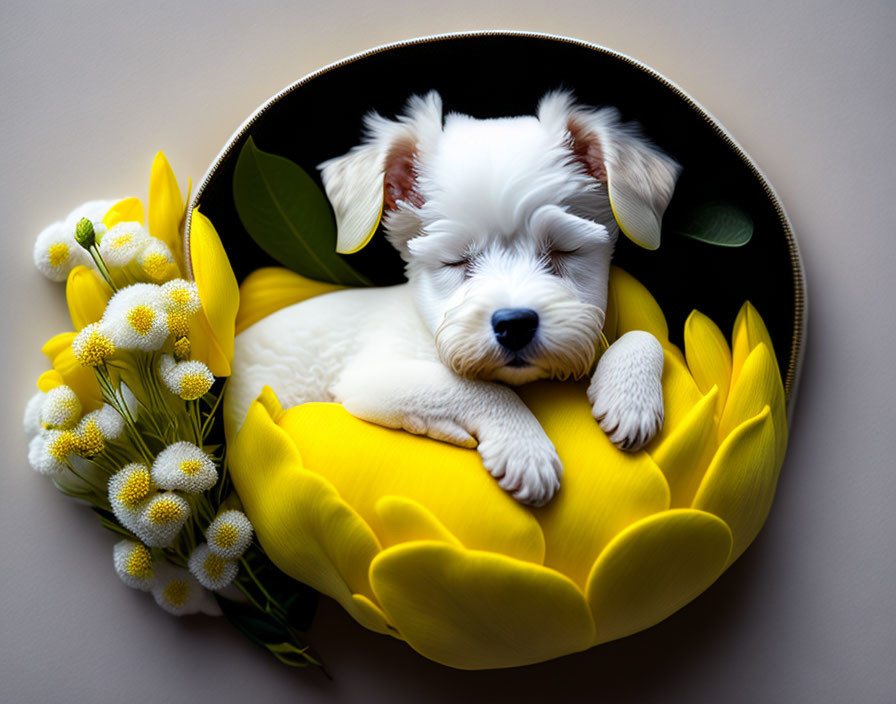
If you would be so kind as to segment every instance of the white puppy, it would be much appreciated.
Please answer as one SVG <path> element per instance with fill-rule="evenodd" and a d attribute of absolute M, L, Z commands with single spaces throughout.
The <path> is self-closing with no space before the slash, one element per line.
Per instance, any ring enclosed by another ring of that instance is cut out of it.
<path fill-rule="evenodd" d="M 563 468 L 552 444 L 530 411 L 509 386 L 546 378 L 582 377 L 591 371 L 607 305 L 610 260 L 619 229 L 649 249 L 659 245 L 660 222 L 678 175 L 678 165 L 643 139 L 632 125 L 620 124 L 616 110 L 577 107 L 569 93 L 550 93 L 541 101 L 536 116 L 481 120 L 457 113 L 444 118 L 438 93 L 410 99 L 406 113 L 393 122 L 374 113 L 366 116 L 367 135 L 360 146 L 321 165 L 323 181 L 337 217 L 339 252 L 357 251 L 371 238 L 382 213 L 385 234 L 405 260 L 408 283 L 394 287 L 337 291 L 280 310 L 239 335 L 224 409 L 231 427 L 238 427 L 264 384 L 272 387 L 285 407 L 309 401 L 336 401 L 358 418 L 479 450 L 485 468 L 519 501 L 536 506 L 546 504 L 558 489 Z M 630 331 L 601 356 L 587 393 L 595 416 L 616 446 L 633 451 L 648 442 L 662 425 L 662 347 L 649 333 Z"/>

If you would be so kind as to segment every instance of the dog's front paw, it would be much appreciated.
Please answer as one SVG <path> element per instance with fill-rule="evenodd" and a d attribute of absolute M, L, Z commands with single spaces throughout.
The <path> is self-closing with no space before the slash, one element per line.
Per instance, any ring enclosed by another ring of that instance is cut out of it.
<path fill-rule="evenodd" d="M 616 446 L 626 451 L 637 451 L 650 442 L 663 425 L 664 411 L 661 383 L 656 378 L 643 377 L 635 384 L 614 384 L 605 380 L 601 384 L 593 381 L 588 391 L 588 397 L 592 404 L 592 413 L 602 429 Z"/>
<path fill-rule="evenodd" d="M 612 442 L 622 450 L 637 451 L 650 442 L 663 425 L 664 410 L 661 380 L 663 365 L 663 349 L 650 333 L 632 331 L 623 336 L 607 350 L 600 362 L 588 390 L 588 397 L 592 405 L 592 414 Z"/>
<path fill-rule="evenodd" d="M 540 436 L 526 437 L 509 433 L 489 435 L 480 439 L 478 450 L 485 467 L 498 482 L 499 486 L 521 503 L 533 506 L 542 506 L 549 502 L 559 488 L 562 474 L 562 465 L 554 447 L 543 431 Z"/>

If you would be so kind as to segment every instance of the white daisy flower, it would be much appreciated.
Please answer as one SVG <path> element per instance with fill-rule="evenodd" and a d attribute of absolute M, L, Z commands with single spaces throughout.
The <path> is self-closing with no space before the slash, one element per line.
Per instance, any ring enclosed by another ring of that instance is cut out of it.
<path fill-rule="evenodd" d="M 120 414 L 109 404 L 104 404 L 100 409 L 90 412 L 82 418 L 75 431 L 79 442 L 79 455 L 89 458 L 98 454 L 104 450 L 106 440 L 116 440 L 124 430 L 124 421 Z"/>
<path fill-rule="evenodd" d="M 168 313 L 182 313 L 188 315 L 193 315 L 201 309 L 201 303 L 195 282 L 190 282 L 183 279 L 174 279 L 162 285 L 163 305 Z"/>
<path fill-rule="evenodd" d="M 140 283 L 131 285 L 119 290 L 110 300 L 105 310 L 101 323 L 103 331 L 107 331 L 116 347 L 123 349 L 136 349 L 151 351 L 159 349 L 168 337 L 166 315 L 162 307 L 160 287 L 153 284 Z"/>
<path fill-rule="evenodd" d="M 139 222 L 123 222 L 115 225 L 103 234 L 98 247 L 100 255 L 108 266 L 121 267 L 125 266 L 135 259 L 151 241 L 147 232 Z"/>
<path fill-rule="evenodd" d="M 145 274 L 153 281 L 160 282 L 177 275 L 178 271 L 174 258 L 169 248 L 162 240 L 151 237 L 136 257 L 137 263 Z"/>
<path fill-rule="evenodd" d="M 156 489 L 151 477 L 150 469 L 139 463 L 132 463 L 127 465 L 110 478 L 108 484 L 108 498 L 114 514 L 122 525 L 132 531 L 136 531 L 142 511 L 147 501 Z"/>
<path fill-rule="evenodd" d="M 190 508 L 187 500 L 173 492 L 164 492 L 155 495 L 144 505 L 134 529 L 136 533 L 149 547 L 166 547 L 171 544 L 190 516 Z"/>
<path fill-rule="evenodd" d="M 55 222 L 40 232 L 36 239 L 34 251 L 34 263 L 44 276 L 54 281 L 65 281 L 70 271 L 78 265 L 92 265 L 92 260 L 88 252 L 81 247 L 74 239 L 74 226 L 68 228 L 63 222 Z"/>
<path fill-rule="evenodd" d="M 231 583 L 238 573 L 238 564 L 234 561 L 223 558 L 211 552 L 208 545 L 204 543 L 196 547 L 190 556 L 188 564 L 190 573 L 207 589 L 217 591 L 224 588 Z"/>
<path fill-rule="evenodd" d="M 78 222 L 83 218 L 91 220 L 96 231 L 99 227 L 105 232 L 105 226 L 101 223 L 106 214 L 118 200 L 94 200 L 81 204 L 70 212 L 65 218 L 64 223 L 73 233 Z"/>
<path fill-rule="evenodd" d="M 242 556 L 252 541 L 253 533 L 253 528 L 251 523 L 244 513 L 237 510 L 229 510 L 218 515 L 210 525 L 206 534 L 209 549 L 215 554 L 226 559 L 236 559 Z"/>
<path fill-rule="evenodd" d="M 211 615 L 220 615 L 220 610 L 213 598 L 187 570 L 165 563 L 159 563 L 156 567 L 156 578 L 152 593 L 157 604 L 170 614 L 177 616 L 187 615 L 201 612 Z"/>
<path fill-rule="evenodd" d="M 80 401 L 72 388 L 68 386 L 62 385 L 52 389 L 46 394 L 42 405 L 40 417 L 42 427 L 46 429 L 54 429 L 67 430 L 74 427 L 81 415 L 82 406 Z"/>
<path fill-rule="evenodd" d="M 129 587 L 143 591 L 150 591 L 154 583 L 154 566 L 151 551 L 143 544 L 126 539 L 117 543 L 113 548 L 113 560 L 115 571 L 123 582 Z"/>
<path fill-rule="evenodd" d="M 194 400 L 199 398 L 210 390 L 214 382 L 214 376 L 204 363 L 197 361 L 187 361 L 177 362 L 169 355 L 163 355 L 160 364 L 160 375 L 167 388 L 173 393 L 185 400 Z"/>
<path fill-rule="evenodd" d="M 69 462 L 72 455 L 78 451 L 79 447 L 77 436 L 70 430 L 51 430 L 33 438 L 30 443 L 28 456 L 29 462 L 34 469 L 44 475 L 56 475 L 63 471 Z"/>
<path fill-rule="evenodd" d="M 152 477 L 156 484 L 163 489 L 180 490 L 192 493 L 201 493 L 213 487 L 217 482 L 218 474 L 213 461 L 202 449 L 187 441 L 181 441 L 168 446 L 157 455 L 152 468 Z"/>
<path fill-rule="evenodd" d="M 37 392 L 26 404 L 23 421 L 24 429 L 26 436 L 30 438 L 40 433 L 41 429 L 41 416 L 42 408 L 45 396 L 44 392 Z"/>
<path fill-rule="evenodd" d="M 111 357 L 115 351 L 115 345 L 110 334 L 97 322 L 84 327 L 75 338 L 72 344 L 72 351 L 82 366 L 97 367 Z"/>

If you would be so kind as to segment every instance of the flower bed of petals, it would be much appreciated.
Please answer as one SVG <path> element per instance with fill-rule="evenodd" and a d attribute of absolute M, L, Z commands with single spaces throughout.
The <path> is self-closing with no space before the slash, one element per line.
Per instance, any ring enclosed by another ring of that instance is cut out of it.
<path fill-rule="evenodd" d="M 610 341 L 634 328 L 652 332 L 665 347 L 664 393 L 667 417 L 662 432 L 643 452 L 625 453 L 614 447 L 593 420 L 583 384 L 542 382 L 521 388 L 523 397 L 556 446 L 565 467 L 562 490 L 548 506 L 532 510 L 511 500 L 488 476 L 475 452 L 356 420 L 337 404 L 308 404 L 284 410 L 269 388 L 253 404 L 244 425 L 229 444 L 233 481 L 267 555 L 287 574 L 336 599 L 362 626 L 403 639 L 422 655 L 455 668 L 476 669 L 523 665 L 574 652 L 642 630 L 666 618 L 705 590 L 755 538 L 770 508 L 787 441 L 784 392 L 770 337 L 756 309 L 746 302 L 737 317 L 730 345 L 717 325 L 696 310 L 684 324 L 684 353 L 668 341 L 668 326 L 659 307 L 648 291 L 625 271 L 613 269 L 606 334 Z M 256 271 L 243 285 L 242 326 L 280 307 L 317 293 L 305 280 L 282 269 Z"/>

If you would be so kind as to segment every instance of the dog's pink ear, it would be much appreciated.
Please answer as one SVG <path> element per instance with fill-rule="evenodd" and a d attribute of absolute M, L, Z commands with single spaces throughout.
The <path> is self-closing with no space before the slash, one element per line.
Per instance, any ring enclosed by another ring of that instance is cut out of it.
<path fill-rule="evenodd" d="M 620 122 L 618 111 L 614 108 L 590 109 L 574 105 L 570 93 L 557 92 L 546 95 L 539 107 L 539 119 L 543 122 L 557 122 L 568 134 L 574 159 L 582 164 L 586 172 L 606 187 L 610 205 L 620 230 L 634 242 L 648 249 L 656 249 L 660 246 L 662 216 L 672 196 L 680 169 L 678 163 L 660 150 L 641 134 L 636 124 Z"/>
<path fill-rule="evenodd" d="M 417 189 L 417 159 L 419 150 L 432 139 L 434 133 L 442 132 L 442 104 L 439 94 L 433 91 L 423 97 L 415 96 L 409 100 L 406 112 L 396 120 L 389 120 L 373 112 L 365 117 L 366 136 L 364 142 L 340 157 L 319 164 L 325 189 L 335 213 L 337 224 L 337 252 L 345 254 L 354 253 L 366 246 L 376 231 L 384 212 L 395 211 L 408 207 L 419 208 L 424 202 Z"/>

